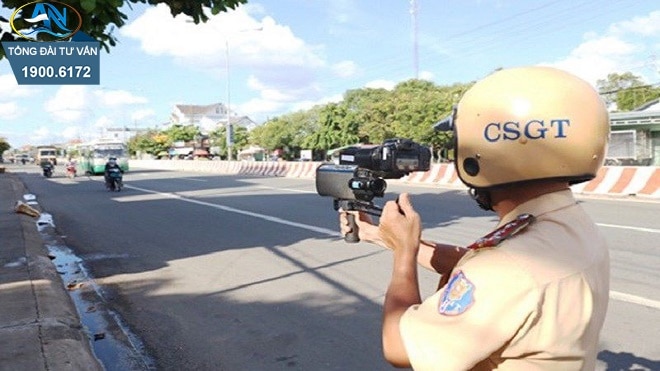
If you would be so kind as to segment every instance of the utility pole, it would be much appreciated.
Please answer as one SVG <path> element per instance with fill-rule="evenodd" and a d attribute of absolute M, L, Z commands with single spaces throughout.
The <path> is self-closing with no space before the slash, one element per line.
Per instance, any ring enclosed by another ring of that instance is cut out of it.
<path fill-rule="evenodd" d="M 419 79 L 419 64 L 418 41 L 418 28 L 417 15 L 419 11 L 417 0 L 410 0 L 410 11 L 412 24 L 413 54 L 413 61 L 414 75 L 415 79 Z"/>

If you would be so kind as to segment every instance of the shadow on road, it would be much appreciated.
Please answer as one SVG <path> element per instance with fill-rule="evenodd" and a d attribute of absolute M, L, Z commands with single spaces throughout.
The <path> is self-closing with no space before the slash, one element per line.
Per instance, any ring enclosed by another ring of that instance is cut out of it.
<path fill-rule="evenodd" d="M 31 172 L 20 174 L 31 193 L 37 194 L 40 206 L 54 216 L 57 232 L 84 262 L 85 268 L 102 284 L 105 301 L 118 313 L 131 313 L 123 318 L 143 341 L 157 362 L 158 369 L 249 370 L 308 369 L 320 370 L 355 369 L 390 370 L 381 355 L 380 342 L 381 304 L 391 265 L 389 252 L 372 246 L 347 244 L 339 237 L 336 212 L 332 208 L 332 200 L 312 193 L 296 192 L 285 193 L 264 187 L 255 196 L 256 178 L 196 174 L 181 178 L 162 172 L 139 171 L 126 173 L 126 188 L 118 193 L 107 193 L 99 177 L 82 177 L 71 180 L 58 177 L 47 180 Z M 413 202 L 422 217 L 425 228 L 449 227 L 464 218 L 479 217 L 495 223 L 494 216 L 477 208 L 463 190 L 430 190 L 426 193 L 414 195 Z M 378 204 L 394 199 L 398 194 L 390 191 Z M 248 210 L 263 217 L 240 213 L 235 210 Z M 405 186 L 393 185 L 392 189 L 405 190 Z"/>
<path fill-rule="evenodd" d="M 651 371 L 656 370 L 660 370 L 660 360 L 651 360 L 646 358 L 638 357 L 631 353 L 625 352 L 621 352 L 615 353 L 605 349 L 598 354 L 598 359 L 606 364 L 606 371 L 637 370 L 646 370 Z"/>

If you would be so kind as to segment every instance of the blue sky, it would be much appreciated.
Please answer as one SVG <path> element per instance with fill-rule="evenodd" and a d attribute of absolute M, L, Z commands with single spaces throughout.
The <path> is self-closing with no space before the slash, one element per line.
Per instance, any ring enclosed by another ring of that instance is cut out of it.
<path fill-rule="evenodd" d="M 182 16 L 173 19 L 167 7 L 136 6 L 126 10 L 130 20 L 126 26 L 115 31 L 120 43 L 108 53 L 101 52 L 101 85 L 73 86 L 39 86 L 17 85 L 7 59 L 0 60 L 0 134 L 12 145 L 60 143 L 77 138 L 88 140 L 101 135 L 108 128 L 124 127 L 153 128 L 168 122 L 174 104 L 209 104 L 227 101 L 227 55 L 229 55 L 230 106 L 237 114 L 246 115 L 259 123 L 275 116 L 340 99 L 345 90 L 367 87 L 391 87 L 397 83 L 417 76 L 441 85 L 478 80 L 497 68 L 539 64 L 555 66 L 575 73 L 593 84 L 613 72 L 632 72 L 648 83 L 660 83 L 660 3 L 656 0 L 543 0 L 417 0 L 416 23 L 411 14 L 411 0 L 254 0 L 234 11 L 220 14 L 205 24 L 195 25 Z M 10 11 L 2 8 L 0 14 L 9 17 Z"/>

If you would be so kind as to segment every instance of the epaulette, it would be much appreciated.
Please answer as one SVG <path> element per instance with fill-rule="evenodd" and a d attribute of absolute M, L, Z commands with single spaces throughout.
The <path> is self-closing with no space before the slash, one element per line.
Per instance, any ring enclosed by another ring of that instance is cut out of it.
<path fill-rule="evenodd" d="M 498 245 L 503 241 L 521 231 L 531 224 L 534 220 L 534 216 L 526 213 L 527 214 L 521 214 L 512 221 L 493 231 L 485 236 L 480 238 L 466 248 L 475 250 L 486 247 L 493 247 Z"/>

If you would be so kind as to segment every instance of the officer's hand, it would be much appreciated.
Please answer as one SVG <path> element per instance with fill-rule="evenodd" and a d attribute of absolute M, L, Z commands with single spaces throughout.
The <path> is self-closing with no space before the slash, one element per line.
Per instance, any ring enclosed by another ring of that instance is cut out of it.
<path fill-rule="evenodd" d="M 404 249 L 416 254 L 419 249 L 421 234 L 421 219 L 418 213 L 414 210 L 408 193 L 404 193 L 399 196 L 398 201 L 390 201 L 385 204 L 380 221 L 379 228 L 380 236 L 385 244 L 390 248 L 396 251 Z"/>
<path fill-rule="evenodd" d="M 358 229 L 358 236 L 361 241 L 373 243 L 383 247 L 386 247 L 381 238 L 379 232 L 379 227 L 373 224 L 372 218 L 367 213 L 356 211 L 346 211 L 339 208 L 339 220 L 341 235 L 344 236 L 353 231 L 348 221 L 348 214 L 354 215 L 354 219 Z"/>

